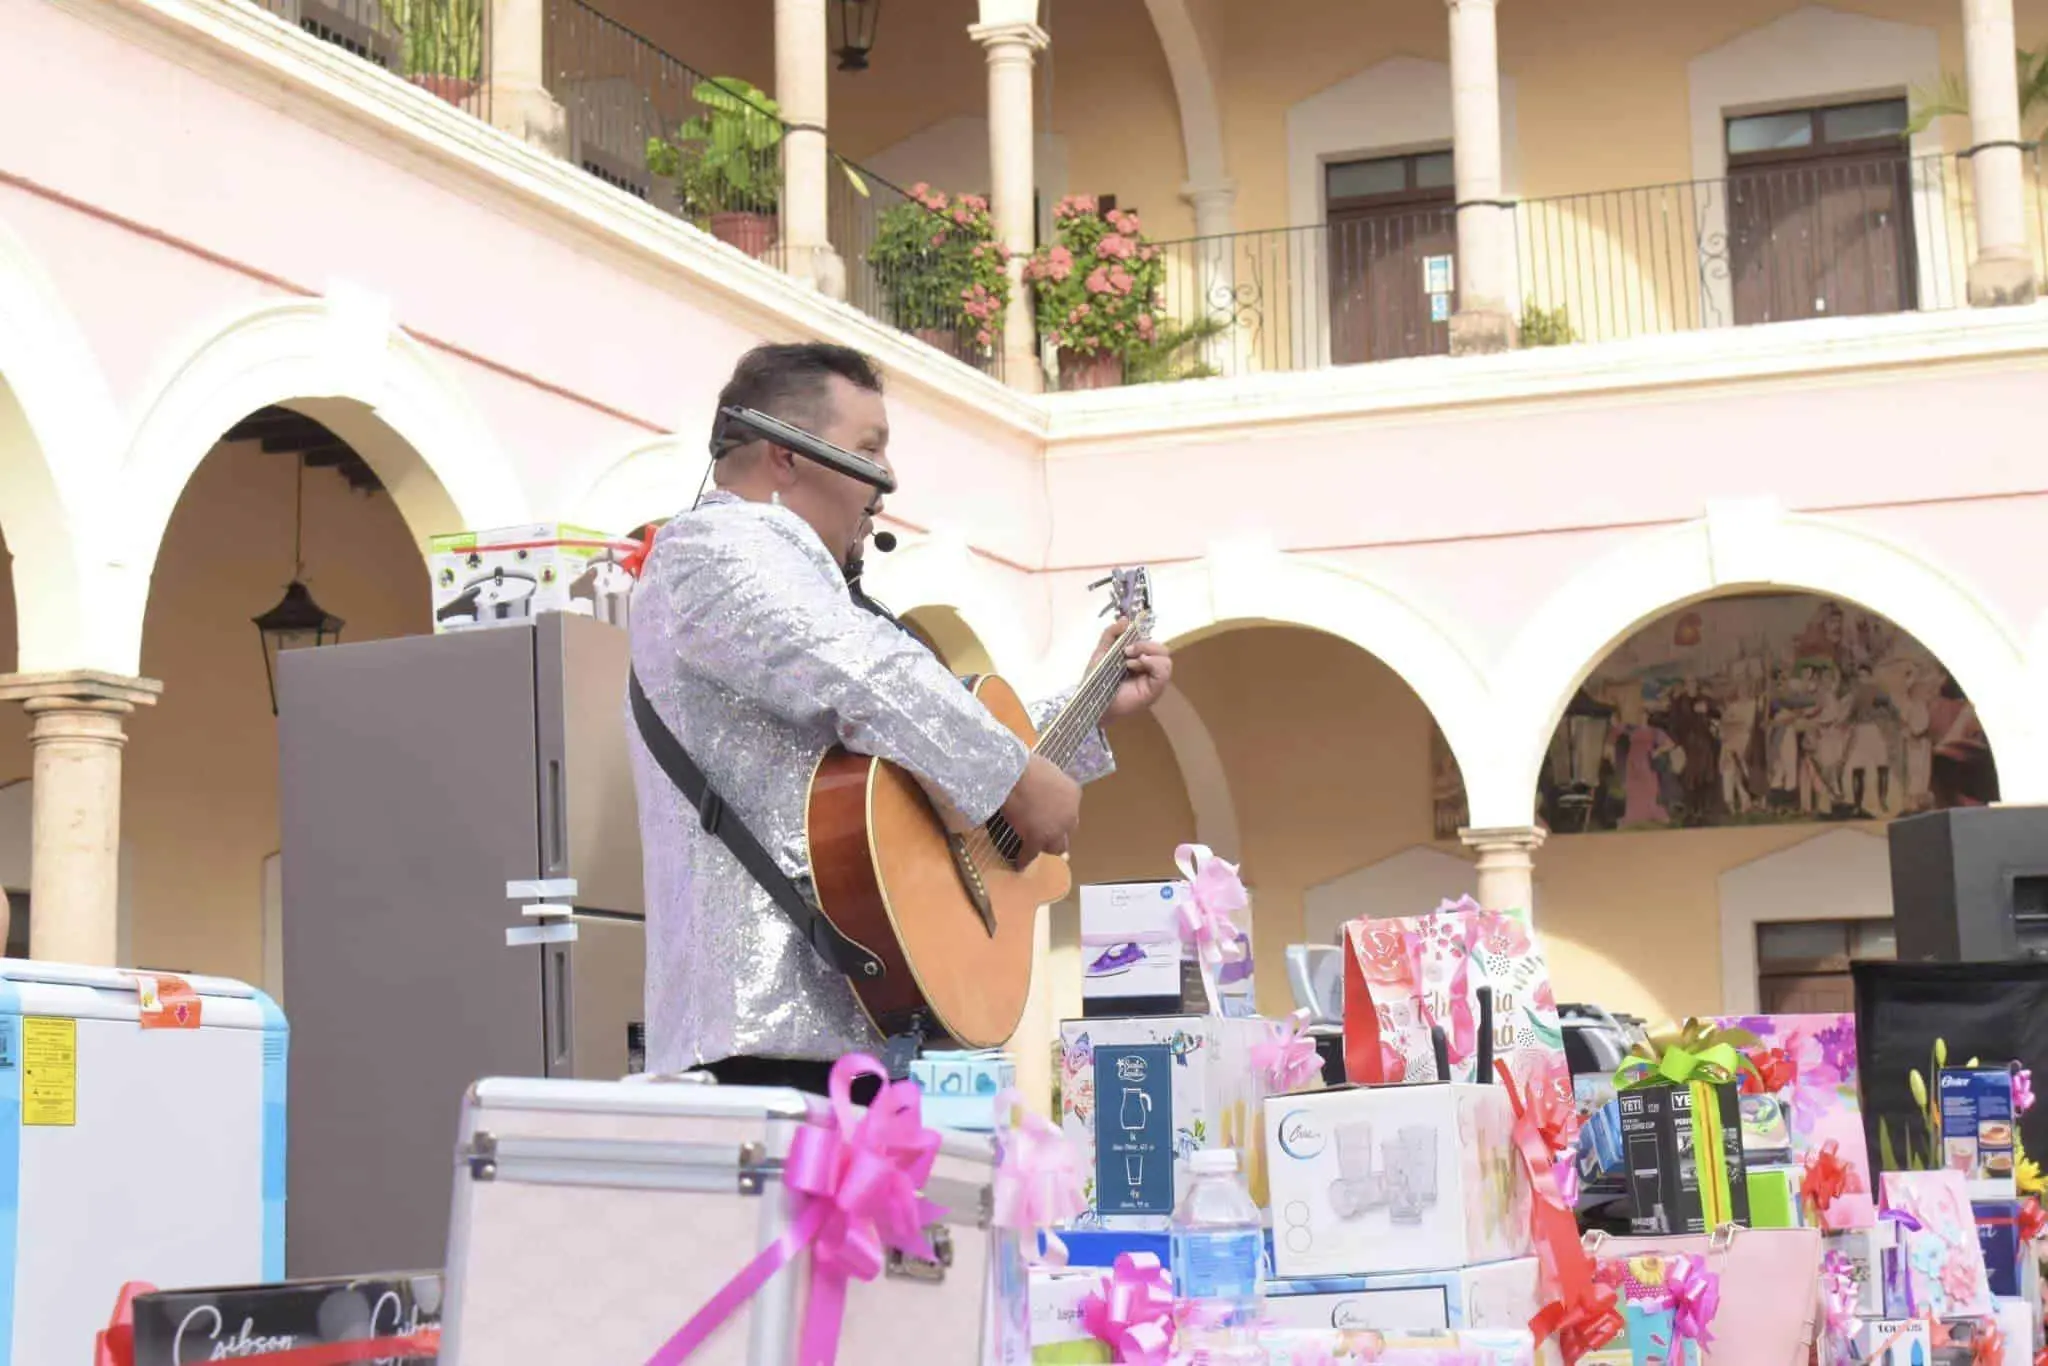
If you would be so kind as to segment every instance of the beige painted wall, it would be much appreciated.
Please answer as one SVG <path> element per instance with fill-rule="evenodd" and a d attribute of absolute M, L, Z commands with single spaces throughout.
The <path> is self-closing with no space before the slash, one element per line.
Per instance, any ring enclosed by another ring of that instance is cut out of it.
<path fill-rule="evenodd" d="M 276 732 L 252 616 L 274 604 L 291 572 L 294 463 L 240 443 L 217 448 L 200 466 L 171 520 L 153 580 L 143 651 L 142 670 L 165 684 L 160 704 L 131 718 L 124 760 L 123 836 L 131 856 L 132 951 L 136 964 L 262 980 L 261 865 L 278 847 Z M 331 470 L 306 471 L 304 563 L 317 600 L 345 621 L 344 640 L 358 641 L 427 630 L 427 578 L 416 547 L 387 496 L 353 494 Z M 29 775 L 26 717 L 11 707 L 0 718 L 0 783 Z M 0 595 L 0 669 L 12 669 L 15 646 L 12 591 Z"/>

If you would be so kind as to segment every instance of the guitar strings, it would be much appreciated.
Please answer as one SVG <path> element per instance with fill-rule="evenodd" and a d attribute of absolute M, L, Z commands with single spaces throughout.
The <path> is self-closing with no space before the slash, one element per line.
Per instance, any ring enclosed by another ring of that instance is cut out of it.
<path fill-rule="evenodd" d="M 1143 636 L 1144 625 L 1136 620 L 1118 638 L 1074 696 L 1049 725 L 1034 751 L 1063 768 L 1074 756 L 1087 735 L 1082 719 L 1106 706 L 1129 674 L 1122 653 Z M 1021 839 L 999 814 L 986 825 L 963 838 L 963 850 L 978 870 L 986 866 L 977 854 L 995 854 L 1014 866 L 1021 849 Z"/>

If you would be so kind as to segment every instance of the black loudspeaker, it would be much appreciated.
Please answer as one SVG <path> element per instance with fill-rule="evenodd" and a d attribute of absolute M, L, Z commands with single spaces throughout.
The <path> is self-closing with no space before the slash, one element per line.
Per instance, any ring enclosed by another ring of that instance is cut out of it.
<path fill-rule="evenodd" d="M 1898 960 L 1905 962 L 1986 962 L 2048 956 L 2048 806 L 1956 807 L 1897 820 L 1889 826 L 1889 852 Z"/>
<path fill-rule="evenodd" d="M 1995 963 L 1853 963 L 1859 1083 L 1872 1170 L 1882 1170 L 1879 1125 L 1888 1127 L 1896 1145 L 1908 1139 L 1925 1144 L 1925 1126 L 1910 1091 L 1909 1072 L 1918 1070 L 1929 1088 L 1937 1083 L 1929 1072 L 1935 1039 L 1944 1040 L 1949 1066 L 1961 1066 L 1974 1056 L 1990 1067 L 2016 1061 L 2032 1068 L 2037 1076 L 2048 1077 L 2048 962 L 2030 960 Z M 2020 1122 L 2027 1152 L 2038 1160 L 2048 1153 L 2048 1105 L 2039 1105 Z"/>

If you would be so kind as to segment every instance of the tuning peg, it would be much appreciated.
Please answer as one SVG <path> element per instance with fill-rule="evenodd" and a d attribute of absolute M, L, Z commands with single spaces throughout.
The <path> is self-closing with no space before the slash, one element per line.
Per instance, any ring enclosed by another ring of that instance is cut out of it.
<path fill-rule="evenodd" d="M 1090 592 L 1111 584 L 1114 580 L 1114 574 L 1112 574 L 1093 582 L 1088 585 Z"/>

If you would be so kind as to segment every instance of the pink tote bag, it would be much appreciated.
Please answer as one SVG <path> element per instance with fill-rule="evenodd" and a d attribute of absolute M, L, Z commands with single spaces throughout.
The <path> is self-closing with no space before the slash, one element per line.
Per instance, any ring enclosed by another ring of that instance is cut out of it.
<path fill-rule="evenodd" d="M 1603 1263 L 1639 1256 L 1684 1254 L 1707 1257 L 1708 1269 L 1720 1277 L 1720 1307 L 1710 1327 L 1714 1340 L 1704 1359 L 1711 1366 L 1807 1366 L 1820 1321 L 1819 1280 L 1823 1253 L 1820 1229 L 1754 1229 L 1729 1225 L 1711 1235 L 1616 1237 L 1596 1232 L 1586 1234 L 1585 1245 L 1596 1262 Z"/>

